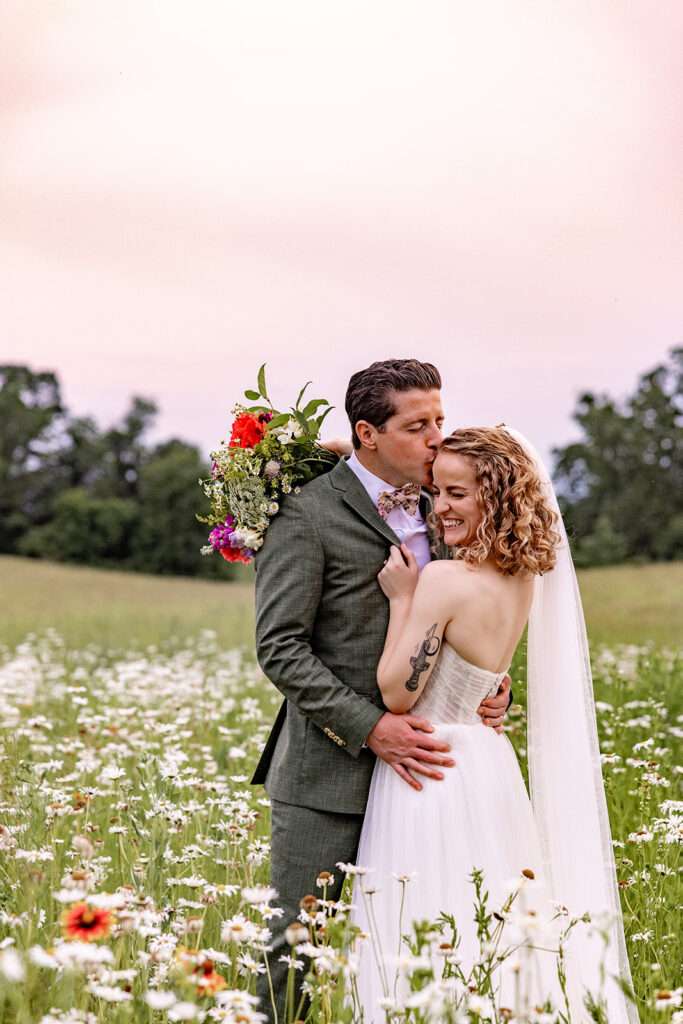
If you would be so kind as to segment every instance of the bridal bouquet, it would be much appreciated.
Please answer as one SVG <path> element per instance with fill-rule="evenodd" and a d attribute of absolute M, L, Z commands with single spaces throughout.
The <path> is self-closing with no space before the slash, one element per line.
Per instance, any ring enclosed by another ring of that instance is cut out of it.
<path fill-rule="evenodd" d="M 234 416 L 229 442 L 221 441 L 219 448 L 211 453 L 213 463 L 210 479 L 199 481 L 211 503 L 209 515 L 197 519 L 214 527 L 202 554 L 218 551 L 229 561 L 248 564 L 262 544 L 270 519 L 278 512 L 281 495 L 299 491 L 300 486 L 327 471 L 336 463 L 338 457 L 318 444 L 321 425 L 332 407 L 326 399 L 309 400 L 304 407 L 299 408 L 310 382 L 305 385 L 289 412 L 281 413 L 273 407 L 266 389 L 264 364 L 258 372 L 257 390 L 246 390 L 245 396 L 253 405 L 237 404 L 232 411 Z"/>

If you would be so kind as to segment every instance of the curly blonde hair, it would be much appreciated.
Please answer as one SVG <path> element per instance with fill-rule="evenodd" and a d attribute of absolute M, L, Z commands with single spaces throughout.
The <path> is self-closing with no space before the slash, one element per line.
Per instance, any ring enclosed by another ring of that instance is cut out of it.
<path fill-rule="evenodd" d="M 556 558 L 555 549 L 561 537 L 554 527 L 558 517 L 545 498 L 535 464 L 521 445 L 505 430 L 497 428 L 468 428 L 455 431 L 443 440 L 437 453 L 453 453 L 467 458 L 473 467 L 477 489 L 477 503 L 482 512 L 482 518 L 477 528 L 475 540 L 465 548 L 460 548 L 455 556 L 476 567 L 492 556 L 498 571 L 504 575 L 545 574 L 554 567 Z M 443 528 L 433 512 L 429 523 L 443 535 Z"/>

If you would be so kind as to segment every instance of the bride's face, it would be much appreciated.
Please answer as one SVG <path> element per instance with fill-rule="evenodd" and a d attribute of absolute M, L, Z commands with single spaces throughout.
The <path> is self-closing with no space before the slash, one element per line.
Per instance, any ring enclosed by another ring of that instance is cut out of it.
<path fill-rule="evenodd" d="M 433 465 L 434 493 L 434 511 L 441 521 L 444 531 L 444 541 L 449 546 L 470 544 L 476 538 L 476 530 L 482 518 L 482 512 L 477 502 L 476 494 L 477 490 L 474 469 L 470 460 L 463 456 L 449 452 L 438 453 Z"/>

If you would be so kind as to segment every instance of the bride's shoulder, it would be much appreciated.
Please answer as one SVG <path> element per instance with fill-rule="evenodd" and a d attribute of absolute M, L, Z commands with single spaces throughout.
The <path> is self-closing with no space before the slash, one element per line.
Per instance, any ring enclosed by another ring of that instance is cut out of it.
<path fill-rule="evenodd" d="M 477 574 L 471 570 L 464 561 L 445 559 L 435 559 L 428 563 L 421 572 L 420 583 L 427 587 L 438 586 L 454 591 L 464 591 L 470 589 Z"/>

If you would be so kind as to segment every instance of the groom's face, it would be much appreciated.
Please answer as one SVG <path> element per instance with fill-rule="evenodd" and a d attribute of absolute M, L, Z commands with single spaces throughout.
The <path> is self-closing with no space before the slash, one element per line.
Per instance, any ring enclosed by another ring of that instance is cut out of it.
<path fill-rule="evenodd" d="M 395 413 L 386 421 L 383 432 L 372 430 L 380 477 L 395 486 L 401 486 L 408 481 L 430 487 L 432 480 L 432 466 L 438 446 L 442 439 L 442 428 L 444 419 L 439 390 L 412 389 L 394 394 Z"/>

